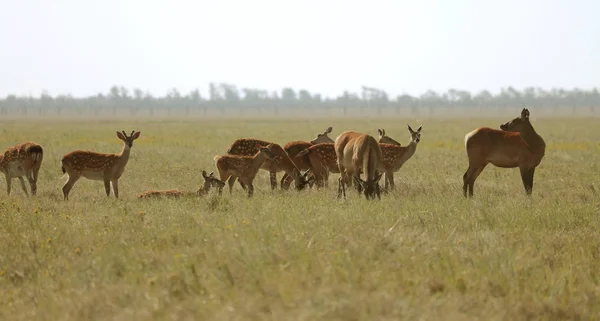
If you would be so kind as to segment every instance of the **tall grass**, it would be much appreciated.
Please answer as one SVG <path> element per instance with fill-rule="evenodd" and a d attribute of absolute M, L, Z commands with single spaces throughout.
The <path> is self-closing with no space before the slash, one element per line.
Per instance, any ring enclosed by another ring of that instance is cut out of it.
<path fill-rule="evenodd" d="M 478 126 L 496 127 L 506 119 L 469 120 L 393 119 L 364 121 L 347 119 L 319 121 L 265 120 L 50 122 L 4 122 L 0 145 L 6 147 L 29 140 L 42 144 L 45 153 L 36 197 L 26 198 L 16 183 L 10 197 L 0 192 L 0 320 L 378 320 L 466 320 L 589 319 L 600 318 L 600 197 L 600 130 L 595 120 L 571 119 L 535 119 L 533 125 L 548 143 L 546 155 L 535 174 L 533 197 L 526 197 L 518 169 L 486 168 L 475 184 L 475 199 L 462 198 L 462 176 L 467 167 L 463 135 Z M 196 191 L 202 182 L 201 170 L 214 171 L 213 156 L 223 154 L 237 137 L 255 137 L 283 144 L 293 140 L 309 140 L 332 124 L 334 137 L 346 128 L 377 134 L 377 128 L 385 128 L 387 134 L 404 144 L 408 143 L 407 121 L 414 127 L 423 124 L 422 138 L 413 157 L 396 176 L 396 190 L 377 201 L 367 201 L 350 190 L 346 201 L 336 199 L 337 175 L 331 175 L 328 189 L 298 192 L 269 189 L 268 174 L 262 170 L 256 178 L 257 194 L 250 200 L 236 183 L 232 196 L 227 193 L 174 200 L 138 200 L 136 195 L 148 189 L 176 189 Z M 118 153 L 122 145 L 115 131 L 141 131 L 119 185 L 121 199 L 106 198 L 102 182 L 80 179 L 66 202 L 62 201 L 60 158 L 76 148 Z"/>

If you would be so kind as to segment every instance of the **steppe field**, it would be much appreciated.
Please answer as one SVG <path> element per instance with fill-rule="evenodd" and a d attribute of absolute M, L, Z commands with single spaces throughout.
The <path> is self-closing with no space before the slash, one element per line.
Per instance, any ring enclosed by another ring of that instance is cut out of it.
<path fill-rule="evenodd" d="M 486 168 L 475 184 L 475 199 L 465 199 L 462 194 L 462 176 L 467 167 L 463 136 L 478 126 L 495 127 L 519 115 L 482 119 L 439 118 L 303 119 L 224 119 L 30 120 L 1 120 L 0 146 L 4 148 L 29 140 L 43 145 L 44 154 L 37 196 L 26 198 L 17 179 L 13 180 L 11 197 L 0 188 L 0 320 L 471 320 L 600 320 L 600 122 L 593 118 L 536 118 L 532 109 L 532 124 L 547 143 L 546 156 L 536 171 L 532 197 L 526 197 L 518 169 Z M 406 124 L 424 127 L 416 153 L 395 176 L 396 190 L 382 196 L 381 201 L 368 201 L 350 189 L 346 200 L 336 200 L 338 174 L 331 174 L 327 190 L 270 191 L 267 172 L 260 171 L 255 181 L 257 191 L 250 200 L 237 183 L 231 196 L 226 188 L 220 198 L 215 192 L 200 198 L 141 200 L 136 196 L 148 189 L 197 190 L 202 182 L 201 170 L 216 171 L 212 157 L 224 153 L 236 138 L 255 137 L 283 144 L 295 140 L 310 140 L 329 126 L 333 126 L 332 139 L 347 128 L 376 135 L 379 127 L 404 145 L 410 140 Z M 106 197 L 102 181 L 78 180 L 67 201 L 63 201 L 61 188 L 66 180 L 61 171 L 60 158 L 76 148 L 117 154 L 123 146 L 115 131 L 141 131 L 119 185 L 120 198 Z"/>

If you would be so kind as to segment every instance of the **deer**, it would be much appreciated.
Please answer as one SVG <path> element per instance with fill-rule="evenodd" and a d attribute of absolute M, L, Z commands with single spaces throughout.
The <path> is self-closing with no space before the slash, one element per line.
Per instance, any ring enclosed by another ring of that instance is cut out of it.
<path fill-rule="evenodd" d="M 256 175 L 267 159 L 272 160 L 277 156 L 273 153 L 273 149 L 276 144 L 270 143 L 264 147 L 257 143 L 256 147 L 257 151 L 254 156 L 236 155 L 218 155 L 214 157 L 215 164 L 220 176 L 220 180 L 224 182 L 227 180 L 229 187 L 230 195 L 232 192 L 236 177 L 239 180 L 240 184 L 248 193 L 249 198 L 253 196 L 254 190 L 253 182 Z M 222 192 L 222 187 L 219 191 L 220 195 Z"/>
<path fill-rule="evenodd" d="M 500 130 L 487 127 L 481 127 L 474 130 L 465 135 L 465 148 L 467 153 L 469 166 L 463 177 L 463 193 L 466 198 L 468 189 L 469 197 L 473 197 L 473 191 L 475 180 L 489 163 L 501 168 L 514 168 L 519 167 L 526 195 L 531 196 L 533 187 L 533 179 L 536 167 L 540 164 L 545 154 L 545 143 L 542 137 L 537 134 L 530 121 L 530 113 L 527 108 L 523 108 L 520 116 L 500 125 Z"/>
<path fill-rule="evenodd" d="M 370 135 L 351 131 L 345 131 L 337 137 L 334 144 L 340 176 L 338 183 L 338 199 L 342 193 L 346 198 L 345 187 L 351 182 L 350 177 L 353 177 L 359 194 L 363 191 L 366 199 L 381 199 L 379 181 L 383 173 L 382 158 L 383 158 L 381 149 L 377 140 Z M 366 173 L 366 181 L 360 178 L 361 173 Z"/>
<path fill-rule="evenodd" d="M 390 137 L 386 135 L 385 129 L 378 129 L 379 139 L 379 143 L 382 144 L 382 143 L 387 144 L 391 144 L 399 146 L 401 146 L 401 144 L 395 140 Z"/>
<path fill-rule="evenodd" d="M 221 189 L 225 186 L 224 182 L 214 177 L 214 172 L 207 174 L 205 170 L 202 170 L 202 175 L 204 179 L 204 183 L 202 187 L 195 192 L 191 192 L 176 190 L 154 190 L 146 191 L 138 196 L 139 199 L 156 198 L 169 197 L 178 198 L 184 196 L 188 196 L 195 195 L 199 197 L 208 194 L 211 189 L 215 187 Z"/>
<path fill-rule="evenodd" d="M 124 142 L 122 150 L 119 154 L 109 154 L 90 151 L 76 150 L 69 153 L 65 154 L 61 160 L 62 166 L 62 172 L 68 175 L 68 180 L 63 187 L 64 200 L 68 200 L 69 193 L 76 182 L 82 177 L 92 180 L 103 180 L 107 197 L 110 197 L 110 186 L 112 182 L 115 198 L 119 199 L 118 188 L 118 181 L 124 171 L 130 156 L 130 152 L 134 141 L 139 138 L 141 133 L 134 130 L 129 136 L 124 131 L 120 132 L 116 132 L 118 138 Z"/>
<path fill-rule="evenodd" d="M 394 179 L 394 172 L 399 171 L 406 161 L 408 161 L 414 154 L 421 137 L 422 124 L 415 132 L 410 125 L 408 125 L 408 130 L 411 136 L 411 140 L 407 146 L 403 146 L 387 143 L 381 143 L 381 137 L 387 137 L 384 132 L 380 134 L 380 144 L 379 142 L 383 157 L 383 164 L 385 175 L 384 191 L 388 191 L 388 187 L 393 190 L 395 188 Z"/>
<path fill-rule="evenodd" d="M 268 159 L 262 164 L 261 169 L 268 171 L 270 174 L 271 189 L 273 190 L 277 187 L 276 172 L 283 171 L 294 179 L 296 190 L 302 190 L 310 183 L 307 179 L 308 172 L 302 173 L 294 163 L 289 156 L 281 146 L 275 143 L 253 138 L 243 138 L 237 140 L 228 148 L 227 153 L 228 155 L 239 156 L 254 156 L 258 151 L 260 146 L 272 145 L 271 150 L 274 156 L 272 159 Z M 235 178 L 233 176 L 228 179 L 233 180 L 228 184 L 232 185 L 235 181 Z M 244 183 L 240 181 L 240 185 L 244 188 Z"/>
<path fill-rule="evenodd" d="M 7 188 L 7 195 L 10 196 L 11 188 L 11 183 L 13 178 L 18 178 L 25 194 L 29 197 L 29 194 L 25 184 L 23 176 L 26 177 L 30 185 L 32 195 L 36 195 L 37 191 L 37 185 L 38 175 L 43 158 L 43 149 L 39 144 L 32 142 L 26 142 L 7 148 L 0 156 L 0 169 L 4 174 L 6 178 Z"/>
<path fill-rule="evenodd" d="M 326 187 L 328 186 L 328 179 L 329 173 L 339 173 L 339 169 L 337 163 L 337 157 L 334 146 L 334 143 L 320 143 L 309 147 L 298 153 L 294 158 L 302 158 L 304 162 L 308 163 L 313 175 L 317 188 Z"/>
<path fill-rule="evenodd" d="M 296 157 L 298 154 L 311 146 L 322 143 L 329 143 L 333 144 L 335 142 L 327 135 L 332 132 L 332 126 L 330 126 L 322 133 L 317 134 L 317 137 L 309 142 L 303 141 L 294 141 L 287 143 L 283 148 L 299 170 L 305 171 L 311 168 L 311 165 L 307 157 L 303 157 L 299 158 Z M 286 173 L 285 172 L 281 180 L 281 189 L 288 189 L 291 182 L 291 176 Z M 312 183 L 308 186 L 312 188 Z M 312 182 L 317 180 L 315 179 L 310 181 Z M 314 171 L 313 173 L 313 179 L 314 177 Z"/>

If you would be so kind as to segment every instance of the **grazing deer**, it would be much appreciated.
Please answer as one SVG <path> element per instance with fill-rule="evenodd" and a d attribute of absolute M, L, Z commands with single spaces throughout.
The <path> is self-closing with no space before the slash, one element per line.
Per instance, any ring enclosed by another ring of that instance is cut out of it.
<path fill-rule="evenodd" d="M 394 144 L 379 142 L 383 157 L 383 165 L 385 173 L 385 177 L 384 190 L 388 191 L 388 184 L 391 189 L 395 188 L 394 179 L 394 172 L 399 171 L 405 162 L 411 158 L 414 154 L 421 137 L 422 124 L 415 132 L 408 124 L 408 130 L 411 136 L 411 142 L 406 146 L 402 146 Z M 380 132 L 380 137 L 383 136 Z"/>
<path fill-rule="evenodd" d="M 380 188 L 378 183 L 383 173 L 379 171 L 383 168 L 382 161 L 382 153 L 379 144 L 375 138 L 367 134 L 358 133 L 353 131 L 345 131 L 336 138 L 334 146 L 338 162 L 339 171 L 341 175 L 338 181 L 339 185 L 338 190 L 338 197 L 343 193 L 345 199 L 345 185 L 349 185 L 351 177 L 353 177 L 360 194 L 362 189 L 367 200 L 376 196 L 380 200 Z M 366 173 L 366 181 L 360 178 L 361 173 Z"/>
<path fill-rule="evenodd" d="M 11 189 L 11 183 L 13 178 L 17 178 L 20 180 L 21 186 L 26 195 L 29 196 L 24 180 L 23 175 L 27 178 L 30 185 L 32 195 L 36 195 L 37 191 L 37 185 L 38 175 L 41 165 L 43 157 L 43 150 L 41 146 L 32 142 L 25 142 L 6 149 L 0 157 L 0 170 L 5 174 L 7 185 L 7 194 L 10 195 Z"/>
<path fill-rule="evenodd" d="M 335 142 L 327 135 L 332 132 L 332 127 L 330 126 L 321 134 L 317 134 L 317 137 L 309 142 L 303 141 L 295 141 L 287 143 L 284 147 L 284 149 L 288 155 L 292 160 L 296 166 L 300 171 L 305 171 L 311 168 L 311 166 L 307 157 L 298 158 L 296 157 L 298 154 L 311 146 L 322 143 L 329 143 L 333 144 Z M 281 189 L 288 189 L 291 182 L 291 176 L 286 173 L 283 174 L 281 181 Z M 309 187 L 312 187 L 313 180 L 309 180 Z M 314 178 L 314 172 L 313 175 Z"/>
<path fill-rule="evenodd" d="M 219 173 L 221 181 L 227 181 L 229 186 L 230 194 L 232 193 L 232 190 L 236 177 L 239 181 L 241 186 L 248 191 L 248 197 L 252 197 L 254 192 L 253 180 L 261 167 L 267 159 L 272 160 L 276 157 L 272 150 L 275 145 L 271 143 L 263 147 L 260 145 L 255 146 L 258 150 L 254 156 L 236 155 L 218 155 L 214 157 L 215 164 Z M 221 194 L 222 190 L 221 188 L 218 193 Z"/>
<path fill-rule="evenodd" d="M 334 143 L 321 143 L 309 147 L 297 154 L 295 158 L 299 158 L 303 159 L 303 162 L 308 163 L 310 169 L 313 174 L 315 183 L 318 188 L 328 186 L 328 179 L 329 173 L 339 173 L 339 169 L 337 163 L 337 157 L 334 146 Z"/>
<path fill-rule="evenodd" d="M 194 192 L 188 192 L 177 190 L 154 190 L 146 191 L 137 197 L 142 199 L 149 198 L 154 198 L 171 197 L 178 198 L 182 196 L 194 195 L 199 196 L 207 195 L 211 188 L 215 187 L 221 190 L 225 185 L 225 183 L 218 179 L 214 177 L 214 171 L 207 175 L 206 171 L 202 170 L 202 175 L 204 179 L 204 184 L 198 191 Z"/>
<path fill-rule="evenodd" d="M 110 196 L 110 186 L 112 182 L 115 198 L 118 198 L 118 181 L 124 171 L 130 156 L 130 151 L 133 145 L 133 141 L 140 137 L 140 132 L 132 131 L 131 136 L 127 136 L 125 131 L 117 132 L 117 137 L 124 142 L 123 149 L 119 154 L 108 154 L 89 151 L 77 150 L 64 155 L 62 159 L 62 172 L 68 174 L 68 180 L 63 187 L 64 200 L 68 200 L 68 194 L 76 182 L 82 177 L 92 180 L 103 180 L 107 197 Z"/>
<path fill-rule="evenodd" d="M 237 139 L 227 150 L 227 154 L 234 156 L 254 156 L 258 151 L 260 146 L 264 146 L 271 145 L 271 151 L 274 157 L 265 161 L 260 168 L 267 171 L 270 173 L 270 180 L 272 191 L 277 187 L 276 172 L 283 171 L 289 175 L 294 179 L 296 190 L 303 190 L 310 182 L 306 179 L 307 173 L 302 174 L 286 152 L 280 145 L 262 140 L 249 138 Z M 232 186 L 235 181 L 235 177 L 231 176 L 228 183 Z M 244 183 L 239 181 L 241 186 L 245 188 Z"/>
<path fill-rule="evenodd" d="M 401 146 L 401 144 L 395 140 L 385 134 L 385 129 L 378 129 L 379 139 L 379 143 L 390 144 Z"/>
<path fill-rule="evenodd" d="M 472 198 L 474 182 L 489 162 L 499 168 L 512 168 L 519 167 L 524 187 L 527 195 L 531 195 L 533 186 L 533 180 L 535 169 L 540 163 L 545 154 L 545 143 L 541 136 L 537 134 L 529 120 L 530 112 L 525 108 L 521 111 L 521 116 L 501 125 L 499 130 L 486 127 L 478 128 L 465 135 L 465 146 L 469 162 L 469 166 L 463 177 L 463 193 L 467 198 L 467 188 Z"/>

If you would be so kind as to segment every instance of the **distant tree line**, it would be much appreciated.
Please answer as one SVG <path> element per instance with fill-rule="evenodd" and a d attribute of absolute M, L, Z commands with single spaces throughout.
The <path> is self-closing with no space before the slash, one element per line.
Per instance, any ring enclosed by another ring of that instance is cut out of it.
<path fill-rule="evenodd" d="M 530 87 L 519 90 L 512 87 L 502 88 L 496 95 L 486 90 L 475 93 L 457 89 L 450 89 L 445 92 L 438 92 L 431 90 L 417 96 L 405 94 L 391 98 L 384 90 L 363 86 L 360 93 L 345 91 L 336 98 L 324 97 L 318 93 L 312 93 L 304 89 L 283 88 L 279 92 L 253 88 L 241 88 L 225 83 L 210 83 L 208 97 L 203 97 L 198 89 L 184 94 L 175 89 L 170 90 L 165 96 L 156 96 L 138 89 L 131 90 L 125 87 L 113 86 L 108 93 L 100 93 L 94 96 L 84 97 L 74 97 L 70 95 L 51 96 L 48 92 L 43 92 L 39 97 L 10 95 L 0 100 L 0 114 L 6 114 L 6 110 L 34 110 L 55 109 L 59 114 L 62 109 L 75 110 L 82 108 L 94 110 L 119 109 L 127 109 L 132 116 L 141 110 L 166 109 L 212 109 L 226 108 L 230 109 L 291 108 L 340 108 L 344 109 L 359 108 L 379 109 L 388 108 L 405 108 L 412 109 L 429 108 L 493 108 L 497 109 L 527 107 L 558 108 L 570 107 L 575 108 L 585 107 L 594 111 L 600 104 L 600 92 L 595 88 L 586 90 L 582 89 L 546 89 L 535 87 Z"/>

